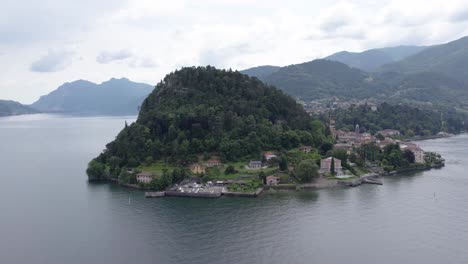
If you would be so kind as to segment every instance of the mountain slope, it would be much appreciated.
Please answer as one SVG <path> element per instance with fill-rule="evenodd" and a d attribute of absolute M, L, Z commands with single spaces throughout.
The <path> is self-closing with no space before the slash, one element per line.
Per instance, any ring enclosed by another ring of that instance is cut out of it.
<path fill-rule="evenodd" d="M 83 80 L 80 80 L 64 84 L 54 91 L 45 96 L 43 96 L 36 102 L 31 105 L 34 108 L 44 112 L 66 113 L 92 115 L 116 115 L 137 114 L 139 106 L 145 97 L 152 91 L 154 87 L 147 84 L 132 82 L 126 78 L 118 79 L 114 79 L 98 84 Z"/>
<path fill-rule="evenodd" d="M 280 69 L 282 67 L 276 66 L 264 65 L 266 66 L 259 66 L 240 71 L 242 73 L 251 76 L 256 77 L 262 80 L 263 79 Z"/>
<path fill-rule="evenodd" d="M 468 83 L 468 36 L 445 44 L 430 47 L 416 54 L 397 62 L 382 66 L 378 71 L 385 72 L 391 72 L 391 71 L 409 74 L 413 73 L 428 72 L 434 72 L 441 73 L 449 77 Z"/>
<path fill-rule="evenodd" d="M 393 47 L 377 49 L 373 49 L 365 51 L 359 53 L 355 52 L 350 52 L 344 51 L 333 54 L 325 58 L 326 59 L 343 63 L 351 67 L 357 68 L 369 72 L 371 72 L 386 64 L 392 63 L 400 60 L 404 58 L 417 53 L 425 49 L 427 47 L 417 46 L 399 46 L 397 47 Z"/>
<path fill-rule="evenodd" d="M 335 96 L 343 98 L 347 97 L 358 98 L 364 98 L 379 92 L 380 84 L 376 83 L 369 74 L 358 69 L 352 68 L 342 63 L 333 61 L 320 59 L 305 63 L 287 66 L 281 68 L 272 74 L 263 79 L 264 81 L 281 89 L 285 92 L 295 97 L 305 100 L 311 100 L 324 98 Z"/>
<path fill-rule="evenodd" d="M 197 155 L 204 153 L 215 153 L 223 159 L 234 161 L 244 158 L 258 158 L 262 150 L 289 149 L 304 144 L 317 146 L 324 141 L 325 136 L 324 128 L 319 121 L 314 121 L 295 100 L 275 88 L 264 84 L 256 78 L 252 78 L 238 72 L 219 70 L 209 67 L 184 68 L 168 75 L 144 101 L 137 121 L 121 131 L 115 140 L 107 145 L 106 149 L 94 162 L 109 164 L 111 161 L 118 161 L 119 166 L 132 167 L 146 160 L 165 160 L 178 165 L 197 160 Z"/>
<path fill-rule="evenodd" d="M 33 109 L 18 102 L 7 100 L 0 100 L 0 117 L 5 116 L 17 115 L 28 114 L 37 113 L 37 111 Z"/>

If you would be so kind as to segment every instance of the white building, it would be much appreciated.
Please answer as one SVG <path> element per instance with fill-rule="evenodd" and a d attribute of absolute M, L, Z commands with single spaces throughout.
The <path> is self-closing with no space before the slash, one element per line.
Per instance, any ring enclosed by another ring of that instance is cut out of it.
<path fill-rule="evenodd" d="M 401 149 L 404 150 L 408 149 L 409 150 L 414 154 L 415 158 L 415 163 L 425 163 L 424 157 L 425 157 L 424 151 L 418 145 L 410 143 L 406 143 L 401 145 Z"/>
<path fill-rule="evenodd" d="M 137 182 L 142 183 L 146 183 L 146 184 L 151 182 L 153 178 L 153 174 L 148 172 L 141 172 L 143 173 L 138 173 L 136 176 Z"/>
<path fill-rule="evenodd" d="M 320 163 L 320 168 L 319 172 L 322 173 L 331 173 L 332 165 L 332 161 L 334 165 L 335 174 L 338 175 L 342 175 L 343 173 L 341 162 L 341 160 L 336 158 L 331 157 L 327 157 L 329 158 L 322 159 Z"/>

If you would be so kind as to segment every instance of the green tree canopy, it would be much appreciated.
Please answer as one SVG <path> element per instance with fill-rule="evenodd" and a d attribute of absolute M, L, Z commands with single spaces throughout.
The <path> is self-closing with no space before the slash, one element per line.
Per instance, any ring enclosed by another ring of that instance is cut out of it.
<path fill-rule="evenodd" d="M 308 160 L 304 160 L 299 163 L 295 169 L 295 174 L 297 179 L 301 182 L 305 183 L 310 182 L 310 181 L 318 176 L 318 169 L 319 169 L 317 165 L 313 160 L 309 159 Z"/>

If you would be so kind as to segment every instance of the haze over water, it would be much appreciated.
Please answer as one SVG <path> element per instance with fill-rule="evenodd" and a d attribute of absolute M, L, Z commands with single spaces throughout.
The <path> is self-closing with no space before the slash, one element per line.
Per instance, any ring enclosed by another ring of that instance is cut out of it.
<path fill-rule="evenodd" d="M 468 135 L 418 142 L 424 149 L 441 153 L 446 160 L 446 167 L 441 169 L 383 178 L 384 186 L 367 185 L 356 188 L 341 188 L 304 192 L 267 195 L 254 199 L 237 198 L 203 199 L 171 198 L 145 199 L 143 193 L 109 184 L 89 184 L 85 172 L 88 161 L 97 155 L 122 129 L 125 121 L 133 121 L 135 117 L 119 118 L 67 118 L 59 116 L 35 115 L 0 119 L 0 263 L 134 263 L 137 258 L 139 263 L 406 263 L 465 263 L 468 259 L 468 209 L 466 205 L 468 198 Z"/>

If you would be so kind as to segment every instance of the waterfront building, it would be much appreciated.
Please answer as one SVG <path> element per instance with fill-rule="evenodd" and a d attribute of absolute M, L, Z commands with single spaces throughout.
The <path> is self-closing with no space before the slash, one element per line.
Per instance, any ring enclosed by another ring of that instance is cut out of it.
<path fill-rule="evenodd" d="M 267 176 L 266 179 L 266 185 L 271 186 L 273 186 L 278 185 L 280 181 L 280 177 L 274 176 L 270 175 L 272 176 Z"/>
<path fill-rule="evenodd" d="M 151 182 L 154 176 L 152 173 L 146 172 L 141 172 L 143 173 L 138 173 L 136 176 L 137 182 L 141 183 L 145 183 L 146 184 Z"/>
<path fill-rule="evenodd" d="M 415 159 L 415 163 L 425 163 L 424 156 L 425 158 L 424 150 L 417 145 L 412 143 L 406 143 L 401 145 L 401 149 L 404 150 L 408 149 L 409 150 L 414 154 Z"/>
<path fill-rule="evenodd" d="M 342 173 L 342 169 L 341 160 L 336 158 L 330 157 L 328 158 L 322 159 L 320 163 L 320 173 L 331 173 L 331 165 L 333 160 L 334 162 L 335 173 L 338 175 L 341 175 Z"/>

